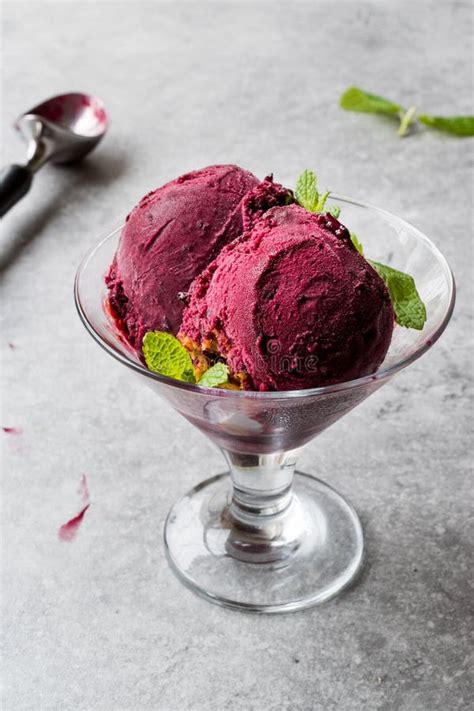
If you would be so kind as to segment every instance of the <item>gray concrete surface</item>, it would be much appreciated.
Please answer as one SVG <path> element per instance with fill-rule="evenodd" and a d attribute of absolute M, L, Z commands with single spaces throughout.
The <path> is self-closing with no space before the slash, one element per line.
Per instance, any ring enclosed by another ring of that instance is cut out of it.
<path fill-rule="evenodd" d="M 470 3 L 367 2 L 259 3 L 5 3 L 3 7 L 3 161 L 19 160 L 23 148 L 9 126 L 15 115 L 44 96 L 80 88 L 102 96 L 111 113 L 111 134 L 93 157 L 77 169 L 48 167 L 38 177 L 30 195 L 2 221 L 2 426 L 22 428 L 22 435 L 2 433 L 4 708 L 10 711 L 87 709 L 97 711 L 347 710 L 446 711 L 472 708 L 472 542 L 469 401 L 472 355 L 471 191 L 472 143 L 426 131 L 399 141 L 390 120 L 343 113 L 336 104 L 339 93 L 352 82 L 439 113 L 470 112 Z M 73 307 L 72 282 L 79 259 L 148 190 L 189 169 L 215 162 L 237 162 L 262 176 L 270 171 L 291 185 L 302 167 L 316 167 L 325 186 L 380 204 L 414 222 L 438 244 L 453 266 L 459 289 L 457 309 L 445 336 L 430 353 L 306 448 L 300 468 L 323 475 L 354 502 L 364 521 L 368 560 L 358 586 L 335 601 L 307 612 L 280 617 L 257 617 L 223 610 L 198 599 L 174 578 L 165 562 L 161 530 L 171 502 L 202 478 L 223 468 L 219 453 L 202 436 L 100 350 L 84 332 Z M 92 503 L 74 543 L 59 543 L 57 527 L 77 511 L 80 474 L 87 475 Z"/>

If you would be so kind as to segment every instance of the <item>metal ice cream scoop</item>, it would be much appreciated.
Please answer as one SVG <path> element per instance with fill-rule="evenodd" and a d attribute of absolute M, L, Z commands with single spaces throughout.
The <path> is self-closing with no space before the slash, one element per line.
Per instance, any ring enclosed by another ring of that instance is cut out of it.
<path fill-rule="evenodd" d="M 95 147 L 106 132 L 108 120 L 104 105 L 99 99 L 82 93 L 71 93 L 53 97 L 21 115 L 15 123 L 15 128 L 20 131 L 27 144 L 27 161 L 25 165 L 12 164 L 3 168 L 0 174 L 0 216 L 4 215 L 30 188 L 34 174 L 49 160 L 55 163 L 70 163 L 81 159 Z"/>

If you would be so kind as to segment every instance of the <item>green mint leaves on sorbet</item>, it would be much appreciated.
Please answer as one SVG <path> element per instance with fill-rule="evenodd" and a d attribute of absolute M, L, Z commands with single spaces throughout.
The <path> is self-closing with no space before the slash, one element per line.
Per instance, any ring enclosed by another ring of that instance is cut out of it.
<path fill-rule="evenodd" d="M 364 252 L 362 245 L 355 234 L 351 232 L 350 234 L 351 240 L 354 246 L 358 252 L 363 256 Z"/>
<path fill-rule="evenodd" d="M 383 280 L 389 292 L 395 314 L 396 322 L 403 327 L 422 330 L 426 319 L 426 308 L 418 293 L 413 277 L 393 268 L 368 259 L 367 260 Z M 297 202 L 311 212 L 322 212 L 324 209 L 313 209 L 319 206 L 321 202 L 316 189 L 317 181 L 316 176 L 311 170 L 305 170 L 298 179 L 295 194 Z M 354 233 L 350 232 L 351 241 L 357 251 L 364 257 L 364 250 L 358 238 Z M 333 209 L 332 214 L 337 218 L 341 212 L 339 207 L 336 213 Z M 323 208 L 329 192 L 324 194 Z"/>
<path fill-rule="evenodd" d="M 317 212 L 321 211 L 320 207 L 321 201 L 317 188 L 317 181 L 316 176 L 312 171 L 306 170 L 299 176 L 296 186 L 295 195 L 297 202 L 310 212 Z M 322 204 L 324 207 L 324 202 Z"/>
<path fill-rule="evenodd" d="M 199 385 L 207 387 L 216 387 L 228 382 L 229 371 L 229 367 L 225 364 L 221 362 L 217 362 L 203 374 L 199 381 Z"/>
<path fill-rule="evenodd" d="M 158 331 L 148 331 L 143 340 L 142 348 L 146 364 L 149 370 L 174 379 L 194 384 L 197 382 L 191 357 L 189 352 L 176 337 L 169 333 Z M 197 384 L 207 387 L 216 387 L 228 382 L 229 367 L 223 363 L 216 363 L 203 374 Z"/>
<path fill-rule="evenodd" d="M 191 356 L 185 347 L 170 333 L 158 331 L 150 331 L 145 334 L 142 346 L 144 356 L 147 367 L 152 371 L 168 377 L 190 383 L 196 383 Z"/>
<path fill-rule="evenodd" d="M 296 184 L 295 197 L 300 206 L 313 213 L 320 213 L 325 211 L 325 203 L 331 192 L 327 191 L 320 195 L 317 189 L 317 179 L 315 173 L 309 170 L 305 170 L 299 177 Z M 337 218 L 340 213 L 340 208 L 336 206 L 328 211 Z"/>
<path fill-rule="evenodd" d="M 407 274 L 390 267 L 371 260 L 368 260 L 371 265 L 377 272 L 386 285 L 389 292 L 396 318 L 398 324 L 407 328 L 412 328 L 418 330 L 422 330 L 427 318 L 425 306 L 418 293 L 413 277 Z"/>
<path fill-rule="evenodd" d="M 358 87 L 352 86 L 343 93 L 339 101 L 341 108 L 350 111 L 368 113 L 379 113 L 398 117 L 400 122 L 398 132 L 399 137 L 406 135 L 409 126 L 417 120 L 428 127 L 449 133 L 461 137 L 474 136 L 474 116 L 456 116 L 448 117 L 432 116 L 428 114 L 417 114 L 417 108 L 411 105 L 408 109 L 381 96 L 367 92 Z"/>

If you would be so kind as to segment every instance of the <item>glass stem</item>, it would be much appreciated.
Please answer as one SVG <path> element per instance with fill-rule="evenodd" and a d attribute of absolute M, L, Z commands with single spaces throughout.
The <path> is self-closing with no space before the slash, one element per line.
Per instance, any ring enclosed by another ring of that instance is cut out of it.
<path fill-rule="evenodd" d="M 230 468 L 230 475 L 233 488 L 228 513 L 230 532 L 226 547 L 228 554 L 242 561 L 259 563 L 285 560 L 297 546 L 301 533 L 301 521 L 297 521 L 297 503 L 293 495 L 292 488 L 295 466 L 299 450 L 291 451 L 257 455 L 223 451 Z"/>

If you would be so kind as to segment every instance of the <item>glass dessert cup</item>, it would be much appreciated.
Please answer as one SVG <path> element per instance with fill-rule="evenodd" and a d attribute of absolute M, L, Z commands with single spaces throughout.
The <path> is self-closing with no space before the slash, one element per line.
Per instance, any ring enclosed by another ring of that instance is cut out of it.
<path fill-rule="evenodd" d="M 375 374 L 335 385 L 307 390 L 271 392 L 234 391 L 206 388 L 173 380 L 148 371 L 117 331 L 104 306 L 107 295 L 104 278 L 116 250 L 121 229 L 117 228 L 88 253 L 78 270 L 74 289 L 77 309 L 85 327 L 104 350 L 135 373 L 174 408 L 222 449 L 230 471 L 204 480 L 173 505 L 165 525 L 165 547 L 171 567 L 180 580 L 201 596 L 221 605 L 260 612 L 282 612 L 302 609 L 325 601 L 347 588 L 360 570 L 363 558 L 363 538 L 361 525 L 353 507 L 329 485 L 312 476 L 294 470 L 302 447 L 429 349 L 445 329 L 454 307 L 454 282 L 448 264 L 436 247 L 413 226 L 381 209 L 336 195 L 329 201 L 342 207 L 341 218 L 361 239 L 367 256 L 413 275 L 427 310 L 427 321 L 422 332 L 396 326 L 387 358 Z"/>

